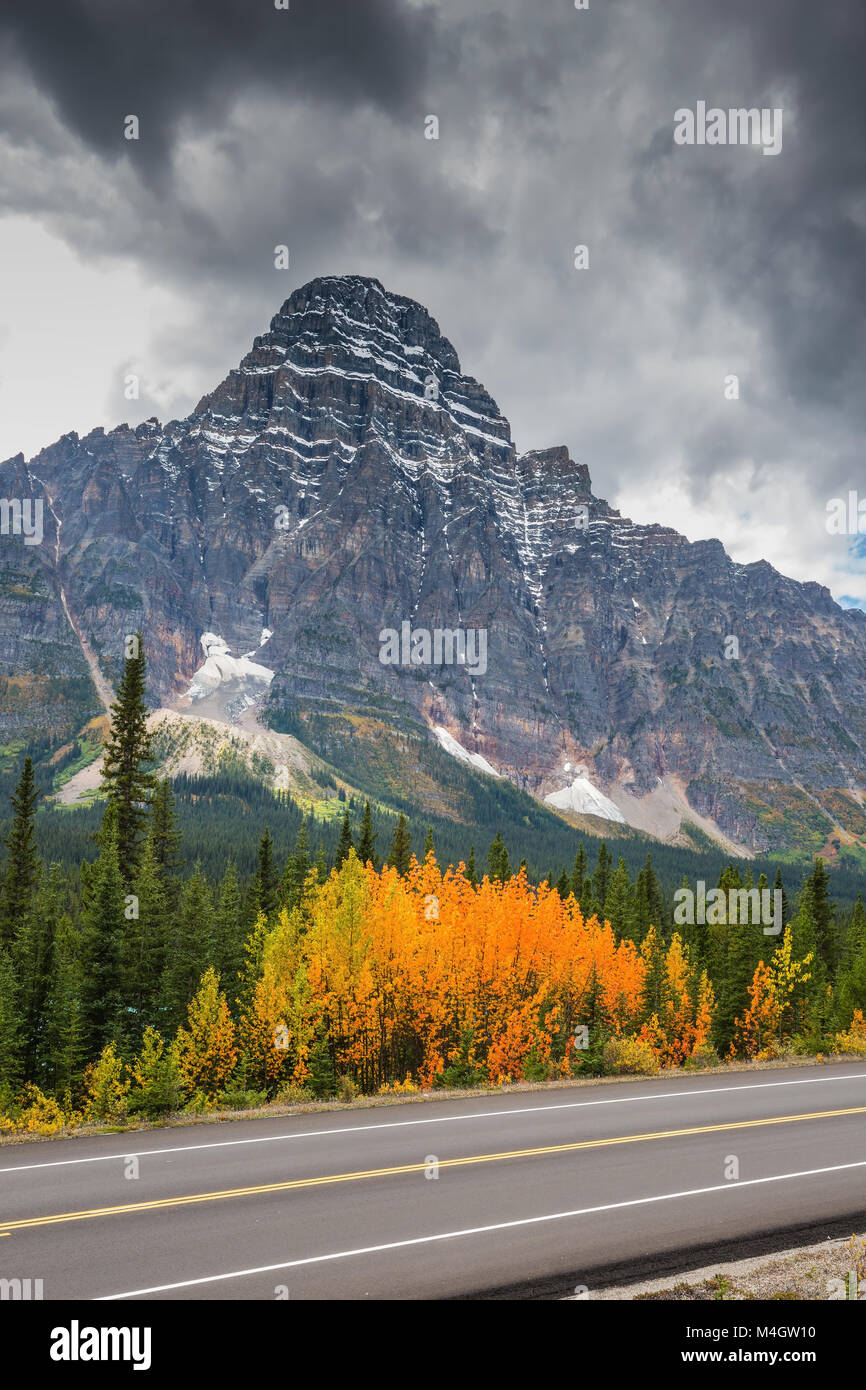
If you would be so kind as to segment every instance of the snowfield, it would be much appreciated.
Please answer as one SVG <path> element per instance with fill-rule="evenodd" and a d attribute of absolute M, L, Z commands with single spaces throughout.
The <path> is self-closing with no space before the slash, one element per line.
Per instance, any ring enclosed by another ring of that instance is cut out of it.
<path fill-rule="evenodd" d="M 585 777 L 576 777 L 570 786 L 545 796 L 545 803 L 551 805 L 557 809 L 576 813 L 592 815 L 626 825 L 626 819 L 616 805 L 604 795 Z"/>

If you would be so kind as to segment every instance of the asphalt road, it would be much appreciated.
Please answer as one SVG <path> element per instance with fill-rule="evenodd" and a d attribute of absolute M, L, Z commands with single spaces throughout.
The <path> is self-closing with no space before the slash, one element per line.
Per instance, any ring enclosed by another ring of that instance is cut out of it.
<path fill-rule="evenodd" d="M 551 1297 L 707 1263 L 708 1254 L 729 1257 L 863 1229 L 866 1222 L 866 1062 L 724 1075 L 683 1077 L 480 1097 L 0 1147 L 0 1278 L 42 1279 L 44 1299 L 445 1299 L 465 1297 Z"/>

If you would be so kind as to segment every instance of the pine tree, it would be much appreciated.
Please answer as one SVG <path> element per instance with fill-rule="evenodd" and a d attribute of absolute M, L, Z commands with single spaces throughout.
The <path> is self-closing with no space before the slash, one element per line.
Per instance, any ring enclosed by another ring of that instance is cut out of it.
<path fill-rule="evenodd" d="M 257 985 L 261 975 L 265 944 L 268 934 L 268 925 L 263 913 L 257 919 L 244 944 L 243 955 L 243 962 L 238 983 L 236 999 L 238 1013 L 243 1014 L 251 1011 Z"/>
<path fill-rule="evenodd" d="M 218 901 L 214 917 L 214 937 L 213 966 L 223 982 L 230 1005 L 234 1004 L 239 987 L 239 980 L 244 958 L 244 933 L 241 898 L 236 868 L 230 860 L 219 889 Z"/>
<path fill-rule="evenodd" d="M 778 866 L 774 884 L 774 891 L 781 891 L 782 895 L 782 922 L 783 930 L 790 923 L 789 906 L 788 901 L 783 882 L 781 868 Z"/>
<path fill-rule="evenodd" d="M 298 832 L 293 853 L 289 856 L 283 878 L 282 891 L 283 904 L 289 911 L 300 905 L 303 898 L 305 885 L 310 869 L 309 840 L 307 822 L 302 819 Z"/>
<path fill-rule="evenodd" d="M 375 870 L 378 866 L 375 853 L 375 842 L 378 837 L 378 832 L 373 831 L 370 803 L 368 799 L 365 804 L 362 821 L 361 832 L 357 851 L 360 862 L 365 865 L 370 862 Z"/>
<path fill-rule="evenodd" d="M 835 905 L 829 899 L 829 875 L 823 858 L 815 857 L 812 873 L 805 882 L 802 897 L 803 905 L 811 920 L 818 957 L 830 978 L 834 974 L 838 951 Z"/>
<path fill-rule="evenodd" d="M 620 856 L 616 870 L 609 878 L 607 895 L 604 906 L 604 918 L 610 922 L 616 941 L 622 940 L 624 936 L 630 936 L 633 929 L 633 915 L 632 906 L 633 890 L 625 860 Z"/>
<path fill-rule="evenodd" d="M 488 870 L 491 881 L 506 882 L 511 876 L 510 862 L 506 847 L 498 831 L 488 851 Z M 555 882 L 555 879 L 552 874 L 549 880 L 552 886 Z"/>
<path fill-rule="evenodd" d="M 346 810 L 342 821 L 340 837 L 336 854 L 334 867 L 339 871 L 348 857 L 350 852 L 354 847 L 348 810 Z"/>
<path fill-rule="evenodd" d="M 213 908 L 210 890 L 200 870 L 200 865 L 196 864 L 193 874 L 183 887 L 180 899 L 173 942 L 167 956 L 163 984 L 163 998 L 168 1031 L 173 1031 L 182 1023 L 189 1003 L 210 960 L 213 930 Z"/>
<path fill-rule="evenodd" d="M 122 1040 L 132 1050 L 139 1048 L 146 1027 L 160 1021 L 158 1009 L 160 982 L 164 971 L 170 915 L 167 873 L 157 858 L 158 847 L 152 826 L 132 884 L 131 902 L 127 897 L 120 961 L 124 1027 L 122 1031 Z"/>
<path fill-rule="evenodd" d="M 470 853 L 466 865 L 466 879 L 473 887 L 477 886 L 477 876 L 475 850 L 475 845 L 470 846 Z"/>
<path fill-rule="evenodd" d="M 749 1006 L 749 992 L 757 966 L 762 959 L 766 964 L 774 948 L 763 935 L 761 925 L 747 921 L 727 924 L 722 928 L 726 949 L 720 977 L 714 981 L 717 1003 L 713 1024 L 713 1038 L 718 1051 L 722 1054 L 726 1053 L 734 1037 L 736 1020 Z"/>
<path fill-rule="evenodd" d="M 42 1086 L 44 1081 L 42 1064 L 47 1060 L 45 1052 L 45 1013 L 52 972 L 52 958 L 55 936 L 64 898 L 64 881 L 61 865 L 54 863 L 39 886 L 34 913 L 29 916 L 12 949 L 12 957 L 18 988 L 18 1008 L 20 1015 L 20 1033 L 24 1079 Z"/>
<path fill-rule="evenodd" d="M 5 1103 L 18 1089 L 24 1074 L 21 1029 L 15 971 L 8 951 L 0 946 L 0 1112 L 5 1109 Z"/>
<path fill-rule="evenodd" d="M 10 834 L 3 839 L 9 854 L 0 891 L 0 946 L 9 946 L 26 921 L 33 905 L 33 898 L 40 871 L 40 862 L 36 852 L 34 823 L 36 803 L 39 793 L 36 789 L 31 757 L 25 758 L 21 776 L 11 797 L 13 819 Z"/>
<path fill-rule="evenodd" d="M 145 768 L 152 756 L 151 740 L 146 727 L 148 712 L 145 700 L 146 667 L 142 636 L 140 631 L 133 640 L 133 655 L 127 656 L 116 700 L 111 706 L 112 722 L 104 753 L 102 783 L 117 811 L 117 833 L 118 857 L 125 883 L 130 881 L 137 864 L 155 778 Z"/>
<path fill-rule="evenodd" d="M 570 894 L 570 879 L 567 870 L 563 868 L 557 881 L 556 887 L 560 897 L 564 902 Z"/>
<path fill-rule="evenodd" d="M 258 856 L 257 883 L 258 912 L 263 912 L 269 920 L 275 913 L 278 905 L 278 881 L 274 858 L 273 841 L 267 826 L 259 843 Z"/>
<path fill-rule="evenodd" d="M 600 911 L 604 911 L 612 870 L 612 860 L 605 841 L 602 841 L 599 850 L 596 870 L 593 876 L 593 897 Z"/>
<path fill-rule="evenodd" d="M 87 1060 L 94 1061 L 112 1038 L 120 1007 L 120 949 L 125 927 L 125 886 L 121 875 L 118 852 L 119 834 L 119 807 L 117 801 L 110 801 L 104 815 L 100 836 L 101 853 L 88 877 L 82 912 L 82 1006 L 83 1042 Z"/>
<path fill-rule="evenodd" d="M 394 867 L 401 876 L 406 874 L 410 868 L 411 846 L 411 838 L 406 817 L 401 813 L 394 831 L 388 861 L 389 866 Z"/>
<path fill-rule="evenodd" d="M 862 894 L 859 893 L 845 937 L 844 947 L 841 953 L 841 968 L 848 968 L 866 947 L 866 912 L 862 900 Z"/>
<path fill-rule="evenodd" d="M 428 826 L 424 847 L 424 860 L 426 861 L 428 856 L 432 854 L 435 860 L 435 847 L 432 826 Z"/>
<path fill-rule="evenodd" d="M 153 856 L 155 865 L 161 870 L 169 910 L 174 910 L 177 904 L 180 888 L 179 874 L 183 866 L 183 859 L 180 854 L 182 836 L 179 827 L 174 796 L 169 779 L 163 778 L 156 782 L 151 805 L 151 817 L 149 833 L 153 841 Z"/>
<path fill-rule="evenodd" d="M 657 926 L 661 932 L 664 928 L 664 908 L 661 888 L 652 865 L 651 856 L 647 854 L 645 865 L 639 872 L 635 888 L 634 905 L 635 929 L 631 934 L 635 940 L 642 940 L 651 925 Z"/>
<path fill-rule="evenodd" d="M 58 1095 L 70 1094 L 77 1089 L 86 1059 L 85 1022 L 83 999 L 83 965 L 84 945 L 81 933 L 76 931 L 69 916 L 65 915 L 60 918 L 54 942 L 52 969 L 46 1003 L 45 1045 L 46 1067 L 51 1089 Z"/>
<path fill-rule="evenodd" d="M 579 904 L 583 897 L 586 874 L 587 859 L 586 852 L 583 842 L 581 840 L 574 861 L 570 884 L 571 892 Z"/>
<path fill-rule="evenodd" d="M 850 952 L 846 953 L 845 963 L 840 971 L 835 1002 L 835 1014 L 837 1027 L 842 1032 L 850 1027 L 854 1012 L 857 1008 L 866 1014 L 866 937 L 857 937 L 851 943 L 851 933 L 849 928 Z"/>

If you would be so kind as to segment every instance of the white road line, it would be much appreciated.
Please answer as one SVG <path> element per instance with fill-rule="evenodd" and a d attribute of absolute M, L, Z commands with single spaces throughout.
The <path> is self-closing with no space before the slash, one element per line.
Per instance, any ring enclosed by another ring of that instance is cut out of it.
<path fill-rule="evenodd" d="M 697 1096 L 776 1088 L 788 1086 L 866 1080 L 866 1072 L 851 1075 L 815 1077 L 769 1083 L 750 1083 L 733 1086 L 693 1089 L 677 1092 L 635 1096 L 618 1096 L 604 1099 L 494 1110 L 421 1119 L 329 1128 L 278 1135 L 159 1148 L 151 1150 L 128 1148 L 119 1153 L 6 1167 L 0 1167 L 0 1176 L 10 1173 L 120 1160 L 130 1157 L 157 1157 L 170 1154 L 338 1135 L 371 1132 L 382 1130 L 531 1114 L 612 1105 L 675 1099 L 679 1100 Z"/>
<path fill-rule="evenodd" d="M 448 1232 L 298 1259 L 260 1267 L 237 1270 L 226 1273 L 98 1297 L 95 1301 L 113 1301 L 159 1293 L 300 1267 L 496 1232 L 618 1210 L 715 1193 L 736 1191 L 746 1187 L 803 1178 L 866 1167 L 865 1161 L 755 1179 L 724 1183 L 716 1186 L 630 1200 Z"/>

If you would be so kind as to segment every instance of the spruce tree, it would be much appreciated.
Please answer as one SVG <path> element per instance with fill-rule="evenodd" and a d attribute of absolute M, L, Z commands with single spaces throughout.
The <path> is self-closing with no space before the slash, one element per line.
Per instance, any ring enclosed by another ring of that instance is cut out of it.
<path fill-rule="evenodd" d="M 21 1026 L 16 975 L 9 952 L 0 945 L 0 1114 L 6 1108 L 6 1104 L 18 1090 L 24 1074 Z"/>
<path fill-rule="evenodd" d="M 46 1007 L 52 972 L 54 940 L 63 903 L 65 885 L 61 866 L 54 862 L 40 884 L 34 912 L 28 917 L 12 948 L 12 956 L 18 988 L 18 1003 L 24 1079 L 44 1086 L 43 1066 L 47 1061 L 45 1046 Z"/>
<path fill-rule="evenodd" d="M 0 947 L 10 945 L 30 914 L 40 870 L 40 862 L 36 852 L 34 823 L 36 803 L 39 793 L 36 789 L 31 757 L 25 758 L 20 778 L 10 799 L 13 812 L 12 825 L 8 836 L 3 839 L 9 853 L 0 891 Z"/>
<path fill-rule="evenodd" d="M 570 879 L 567 870 L 563 868 L 557 881 L 556 886 L 558 894 L 563 901 L 567 899 L 570 893 Z"/>
<path fill-rule="evenodd" d="M 170 781 L 165 777 L 156 782 L 151 805 L 151 816 L 149 834 L 152 838 L 154 863 L 161 871 L 168 909 L 175 910 L 180 888 L 179 874 L 183 866 L 183 859 L 180 853 L 182 838 L 178 823 L 175 800 Z"/>
<path fill-rule="evenodd" d="M 716 1047 L 720 1054 L 726 1053 L 734 1036 L 736 1018 L 742 1015 L 749 1005 L 749 990 L 758 963 L 763 958 L 766 964 L 775 949 L 775 939 L 764 937 L 761 924 L 748 922 L 727 923 L 723 928 L 726 950 L 720 976 L 714 983 L 717 1001 L 713 1024 L 713 1036 Z"/>
<path fill-rule="evenodd" d="M 862 900 L 862 895 L 859 893 L 845 937 L 843 949 L 841 953 L 841 965 L 843 969 L 849 967 L 866 947 L 866 912 Z"/>
<path fill-rule="evenodd" d="M 45 1048 L 47 1076 L 51 1090 L 59 1096 L 72 1095 L 77 1088 L 87 1058 L 85 1037 L 86 1027 L 83 998 L 83 967 L 84 943 L 81 934 L 75 929 L 69 916 L 65 914 L 60 918 L 54 942 L 52 969 L 46 1005 Z"/>
<path fill-rule="evenodd" d="M 152 827 L 144 844 L 144 850 L 132 884 L 132 902 L 127 901 L 121 951 L 121 992 L 123 1004 L 123 1042 L 132 1049 L 138 1049 L 147 1025 L 159 1025 L 159 990 L 164 968 L 171 913 L 166 872 L 157 858 L 157 843 Z"/>
<path fill-rule="evenodd" d="M 488 851 L 488 870 L 491 881 L 504 882 L 511 877 L 511 873 L 509 855 L 500 833 L 498 831 Z M 555 879 L 552 874 L 549 880 L 552 887 L 555 883 Z"/>
<path fill-rule="evenodd" d="M 784 886 L 780 867 L 778 867 L 774 883 L 774 891 L 781 891 L 782 895 L 782 922 L 783 930 L 790 923 L 789 906 L 786 892 Z"/>
<path fill-rule="evenodd" d="M 424 847 L 424 861 L 431 853 L 435 857 L 435 849 L 433 831 L 432 826 L 428 826 Z"/>
<path fill-rule="evenodd" d="M 82 911 L 82 1039 L 87 1060 L 95 1061 L 104 1046 L 113 1039 L 121 1003 L 120 952 L 125 926 L 125 887 L 121 873 L 118 854 L 119 834 L 119 806 L 112 800 L 106 809 L 100 834 L 101 849 L 99 857 L 88 876 Z"/>
<path fill-rule="evenodd" d="M 406 874 L 410 868 L 411 848 L 411 837 L 406 816 L 400 813 L 394 832 L 388 858 L 388 865 L 396 869 L 401 876 Z"/>
<path fill-rule="evenodd" d="M 581 840 L 575 857 L 570 882 L 571 893 L 580 904 L 584 891 L 584 883 L 586 876 L 587 857 L 584 845 Z"/>
<path fill-rule="evenodd" d="M 593 898 L 600 911 L 604 911 L 612 870 L 612 860 L 605 841 L 602 841 L 599 850 L 596 870 L 593 876 Z"/>
<path fill-rule="evenodd" d="M 328 879 L 328 867 L 326 858 L 323 847 L 320 844 L 316 857 L 314 865 L 316 872 L 318 884 L 322 884 Z"/>
<path fill-rule="evenodd" d="M 466 879 L 473 887 L 477 886 L 477 876 L 475 850 L 475 845 L 470 846 L 470 853 L 466 865 Z"/>
<path fill-rule="evenodd" d="M 357 852 L 360 862 L 364 865 L 371 863 L 374 869 L 378 867 L 375 852 L 375 842 L 378 837 L 378 832 L 373 831 L 370 803 L 368 799 L 365 803 Z"/>
<path fill-rule="evenodd" d="M 188 1005 L 196 993 L 202 975 L 210 963 L 213 940 L 213 906 L 210 890 L 197 862 L 191 877 L 184 885 L 181 893 L 173 939 L 167 954 L 162 989 L 168 1029 L 171 1033 L 184 1022 Z"/>
<path fill-rule="evenodd" d="M 302 820 L 298 832 L 293 853 L 289 856 L 283 878 L 282 890 L 283 904 L 289 911 L 302 903 L 307 876 L 310 870 L 309 839 L 306 820 Z"/>
<path fill-rule="evenodd" d="M 665 925 L 664 907 L 661 888 L 652 865 L 651 856 L 647 854 L 645 865 L 639 872 L 635 888 L 634 903 L 635 931 L 631 934 L 635 940 L 642 940 L 651 925 L 655 925 L 662 933 Z"/>
<path fill-rule="evenodd" d="M 610 876 L 607 895 L 604 905 L 604 918 L 610 922 L 616 940 L 620 941 L 626 936 L 632 936 L 634 929 L 632 903 L 633 891 L 625 860 L 620 856 L 616 871 Z M 633 939 L 640 939 L 635 935 Z"/>
<path fill-rule="evenodd" d="M 258 866 L 256 880 L 258 904 L 258 911 L 263 912 L 269 920 L 276 911 L 278 903 L 278 881 L 274 858 L 273 841 L 267 826 L 259 842 L 258 857 Z"/>
<path fill-rule="evenodd" d="M 117 807 L 117 853 L 124 881 L 130 882 L 137 865 L 155 777 L 145 769 L 152 756 L 151 741 L 146 725 L 148 712 L 145 700 L 146 665 L 141 632 L 135 638 L 133 655 L 127 657 L 116 700 L 111 707 L 112 719 L 110 732 L 104 751 L 102 781 L 110 800 Z"/>
<path fill-rule="evenodd" d="M 230 860 L 219 888 L 218 901 L 214 917 L 214 937 L 213 964 L 224 986 L 230 1006 L 234 1005 L 239 986 L 239 977 L 243 966 L 244 954 L 244 933 L 241 897 L 236 868 Z"/>
<path fill-rule="evenodd" d="M 835 905 L 830 901 L 829 884 L 829 875 L 823 858 L 815 857 L 812 873 L 806 881 L 804 888 L 804 897 L 813 927 L 817 952 L 829 976 L 834 975 L 838 953 Z"/>
<path fill-rule="evenodd" d="M 836 1025 L 840 1031 L 848 1030 L 855 1010 L 859 1009 L 866 1017 L 866 939 L 861 939 L 858 947 L 846 956 L 845 962 L 840 972 L 836 993 L 835 1006 Z"/>
<path fill-rule="evenodd" d="M 348 810 L 345 811 L 341 826 L 341 831 L 335 859 L 335 869 L 340 870 L 354 846 Z"/>

